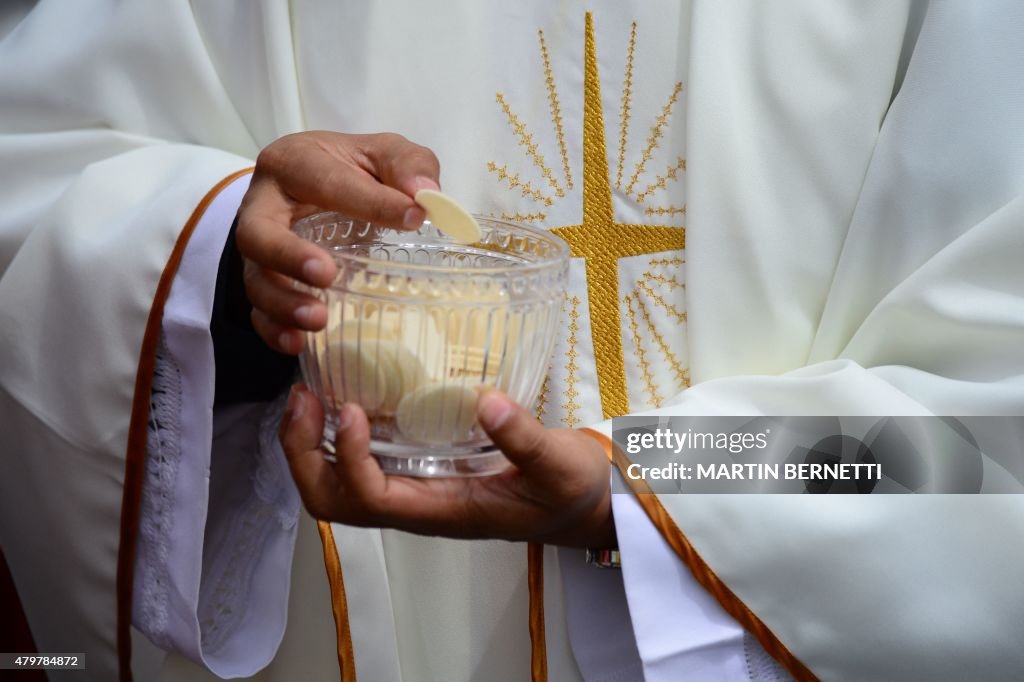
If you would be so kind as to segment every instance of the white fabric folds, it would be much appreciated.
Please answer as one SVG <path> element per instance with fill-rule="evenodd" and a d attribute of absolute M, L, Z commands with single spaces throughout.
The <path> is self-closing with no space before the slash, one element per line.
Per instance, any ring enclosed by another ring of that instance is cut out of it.
<path fill-rule="evenodd" d="M 698 384 L 659 411 L 663 414 L 714 415 L 858 414 L 869 415 L 1016 415 L 1024 408 L 1024 298 L 1024 129 L 1019 124 L 1024 87 L 1018 75 L 1024 67 L 1024 12 L 1016 2 L 930 4 L 902 86 L 885 118 L 847 229 L 828 231 L 822 221 L 773 219 L 806 211 L 785 192 L 773 195 L 744 191 L 732 176 L 696 171 L 698 162 L 710 166 L 725 153 L 751 154 L 749 140 L 739 145 L 729 119 L 716 122 L 706 115 L 723 103 L 712 96 L 695 108 L 701 132 L 691 147 L 688 295 L 691 351 Z M 1024 658 L 1014 642 L 1024 617 L 1021 543 L 1014 541 L 1024 530 L 1024 503 L 1018 495 L 836 497 L 661 495 L 660 501 L 707 564 L 807 667 L 823 679 L 1001 679 L 1021 674 Z M 728 83 L 727 72 L 744 53 L 740 49 L 720 70 L 708 65 L 695 73 L 716 81 L 733 104 L 744 90 Z M 803 180 L 827 183 L 811 164 Z M 631 603 L 635 629 L 642 631 L 646 623 Z M 781 179 L 797 184 L 799 174 Z"/>

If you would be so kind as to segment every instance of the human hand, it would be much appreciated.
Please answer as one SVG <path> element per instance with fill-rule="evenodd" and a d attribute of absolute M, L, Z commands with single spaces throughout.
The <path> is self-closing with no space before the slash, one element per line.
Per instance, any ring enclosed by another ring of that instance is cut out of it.
<path fill-rule="evenodd" d="M 254 328 L 266 344 L 280 352 L 295 355 L 303 348 L 302 330 L 319 330 L 325 326 L 327 315 L 325 303 L 293 287 L 293 279 L 314 287 L 329 287 L 336 274 L 336 265 L 326 252 L 291 232 L 291 225 L 300 218 L 325 209 L 385 226 L 416 229 L 426 216 L 412 198 L 419 189 L 438 189 L 439 165 L 434 153 L 395 134 L 350 135 L 319 130 L 284 136 L 269 145 L 260 152 L 249 188 L 240 206 L 236 242 L 243 259 L 245 288 L 253 307 L 251 315 Z"/>
<path fill-rule="evenodd" d="M 304 386 L 294 386 L 281 426 L 281 438 L 292 473 L 306 507 L 314 517 L 355 526 L 394 528 L 420 534 L 464 538 L 490 538 L 596 548 L 616 547 L 615 530 L 611 512 L 610 463 L 597 441 L 578 431 L 545 429 L 532 415 L 497 390 L 482 394 L 478 402 L 478 420 L 492 439 L 514 466 L 495 476 L 463 478 L 416 478 L 385 475 L 369 452 L 369 424 L 361 407 L 346 403 L 340 414 L 336 444 L 337 463 L 327 462 L 320 447 L 324 416 L 319 402 Z"/>

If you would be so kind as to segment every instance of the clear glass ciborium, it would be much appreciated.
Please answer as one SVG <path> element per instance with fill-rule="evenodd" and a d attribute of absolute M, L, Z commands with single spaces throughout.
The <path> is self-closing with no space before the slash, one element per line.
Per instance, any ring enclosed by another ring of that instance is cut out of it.
<path fill-rule="evenodd" d="M 416 476 L 481 476 L 500 472 L 509 465 L 476 421 L 476 400 L 482 389 L 494 386 L 527 407 L 534 403 L 550 361 L 568 277 L 569 248 L 549 231 L 477 215 L 483 237 L 472 245 L 458 243 L 427 222 L 413 232 L 380 227 L 333 213 L 320 213 L 296 222 L 295 233 L 329 251 L 339 268 L 335 282 L 325 290 L 309 289 L 328 305 L 328 322 L 324 331 L 308 333 L 300 362 L 305 382 L 322 402 L 326 417 L 324 445 L 331 454 L 339 410 L 348 401 L 363 407 L 371 423 L 371 451 L 387 473 Z"/>

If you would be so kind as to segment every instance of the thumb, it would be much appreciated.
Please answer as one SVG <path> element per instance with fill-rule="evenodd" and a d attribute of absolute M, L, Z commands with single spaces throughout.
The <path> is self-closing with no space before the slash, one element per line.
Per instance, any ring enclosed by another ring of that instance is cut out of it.
<path fill-rule="evenodd" d="M 324 420 L 322 407 L 316 398 L 303 384 L 294 384 L 290 391 L 286 408 L 282 416 L 279 428 L 279 435 L 284 452 L 289 456 L 304 457 L 319 449 Z"/>
<path fill-rule="evenodd" d="M 541 423 L 526 410 L 499 390 L 489 390 L 480 396 L 477 403 L 477 419 L 492 440 L 511 462 L 526 475 L 530 476 L 544 472 L 552 466 L 552 458 L 549 454 L 549 433 Z"/>
<path fill-rule="evenodd" d="M 331 516 L 337 481 L 333 468 L 324 458 L 320 445 L 323 429 L 323 412 L 319 402 L 304 386 L 297 384 L 292 387 L 287 407 L 280 425 L 280 438 L 294 481 L 307 508 L 317 519 Z"/>

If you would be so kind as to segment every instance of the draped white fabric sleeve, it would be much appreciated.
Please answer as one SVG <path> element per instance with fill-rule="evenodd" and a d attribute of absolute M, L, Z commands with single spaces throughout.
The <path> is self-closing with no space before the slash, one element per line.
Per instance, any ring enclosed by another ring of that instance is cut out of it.
<path fill-rule="evenodd" d="M 299 502 L 276 437 L 274 414 L 267 417 L 267 405 L 257 404 L 214 410 L 213 345 L 208 331 L 220 256 L 226 236 L 251 176 L 245 175 L 223 190 L 204 212 L 185 251 L 164 310 L 161 345 L 154 383 L 135 577 L 134 624 L 164 649 L 176 651 L 224 677 L 252 674 L 270 662 L 283 636 Z"/>
<path fill-rule="evenodd" d="M 559 549 L 559 562 L 564 587 L 571 645 L 582 675 L 587 682 L 620 682 L 643 679 L 647 682 L 706 679 L 768 682 L 776 678 L 765 674 L 752 676 L 748 657 L 767 658 L 770 673 L 783 674 L 757 644 L 744 638 L 744 630 L 722 608 L 681 563 L 630 494 L 614 494 L 612 504 L 622 562 L 622 571 L 586 567 L 582 551 L 568 548 Z M 611 437 L 611 422 L 605 422 L 596 428 Z"/>
<path fill-rule="evenodd" d="M 745 681 L 749 680 L 742 628 L 696 581 L 651 523 L 637 501 L 630 494 L 615 494 L 613 498 L 613 507 L 622 560 L 622 574 L 644 670 L 644 679 L 648 682 L 670 682 L 674 680 L 702 680 Z"/>
<path fill-rule="evenodd" d="M 574 655 L 587 682 L 612 682 L 643 679 L 649 682 L 716 680 L 769 682 L 789 678 L 753 640 L 746 636 L 743 629 L 694 578 L 663 539 L 631 494 L 614 494 L 612 502 L 622 562 L 622 572 L 584 566 L 581 551 L 563 548 L 558 555 L 566 592 L 567 614 Z M 611 422 L 604 422 L 597 428 L 611 437 Z"/>
<path fill-rule="evenodd" d="M 143 339 L 161 278 L 194 210 L 218 181 L 251 164 L 259 148 L 246 129 L 207 56 L 189 3 L 113 3 L 96 0 L 68 3 L 41 0 L 0 42 L 0 387 L 0 430 L 6 440 L 1 455 L 5 484 L 0 499 L 0 540 L 40 651 L 83 651 L 88 655 L 90 674 L 97 679 L 118 678 L 118 607 L 127 597 L 117 589 L 126 460 Z M 46 544 L 18 541 L 29 536 L 49 538 Z M 75 675 L 53 671 L 54 681 Z"/>
<path fill-rule="evenodd" d="M 768 658 L 756 643 L 746 640 L 742 627 L 693 579 L 629 493 L 613 495 L 613 509 L 622 560 L 622 571 L 588 567 L 580 550 L 562 548 L 559 553 L 573 653 L 585 681 L 594 682 L 717 680 L 738 681 L 776 679 L 768 676 L 751 677 L 747 656 Z M 772 662 L 768 669 L 778 670 Z"/>
<path fill-rule="evenodd" d="M 720 212 L 744 201 L 693 204 L 688 242 L 691 355 L 700 382 L 654 413 L 692 415 L 862 414 L 867 415 L 1015 415 L 1024 410 L 1024 230 L 1024 130 L 1021 126 L 1024 8 L 1012 1 L 980 4 L 932 3 L 901 89 L 888 112 L 831 283 L 820 293 L 801 277 L 801 265 L 821 256 L 793 230 L 777 231 L 771 221 L 748 223 Z M 1024 530 L 1024 508 L 1018 496 L 874 496 L 870 499 L 830 496 L 660 495 L 660 501 L 704 561 L 798 659 L 823 679 L 1003 679 L 1018 676 L 1024 664 L 1017 636 L 1024 611 L 1018 567 L 1024 560 L 1020 543 L 1006 541 Z M 692 608 L 685 595 L 694 580 L 674 557 L 645 549 L 644 564 L 630 562 L 647 521 L 620 500 L 615 505 L 631 612 L 647 674 L 661 680 L 659 665 L 685 653 L 684 637 L 659 650 L 655 636 L 673 612 Z M 823 296 L 824 306 L 808 345 L 801 344 L 783 320 L 802 316 L 792 299 L 764 296 L 787 281 L 793 290 Z M 693 172 L 690 196 L 719 196 L 736 190 L 733 179 Z M 728 146 L 712 124 L 691 152 L 691 164 Z M 783 355 L 805 356 L 804 366 L 778 372 Z M 760 243 L 782 250 L 780 258 L 765 260 Z M 667 580 L 664 590 L 641 581 Z"/>

